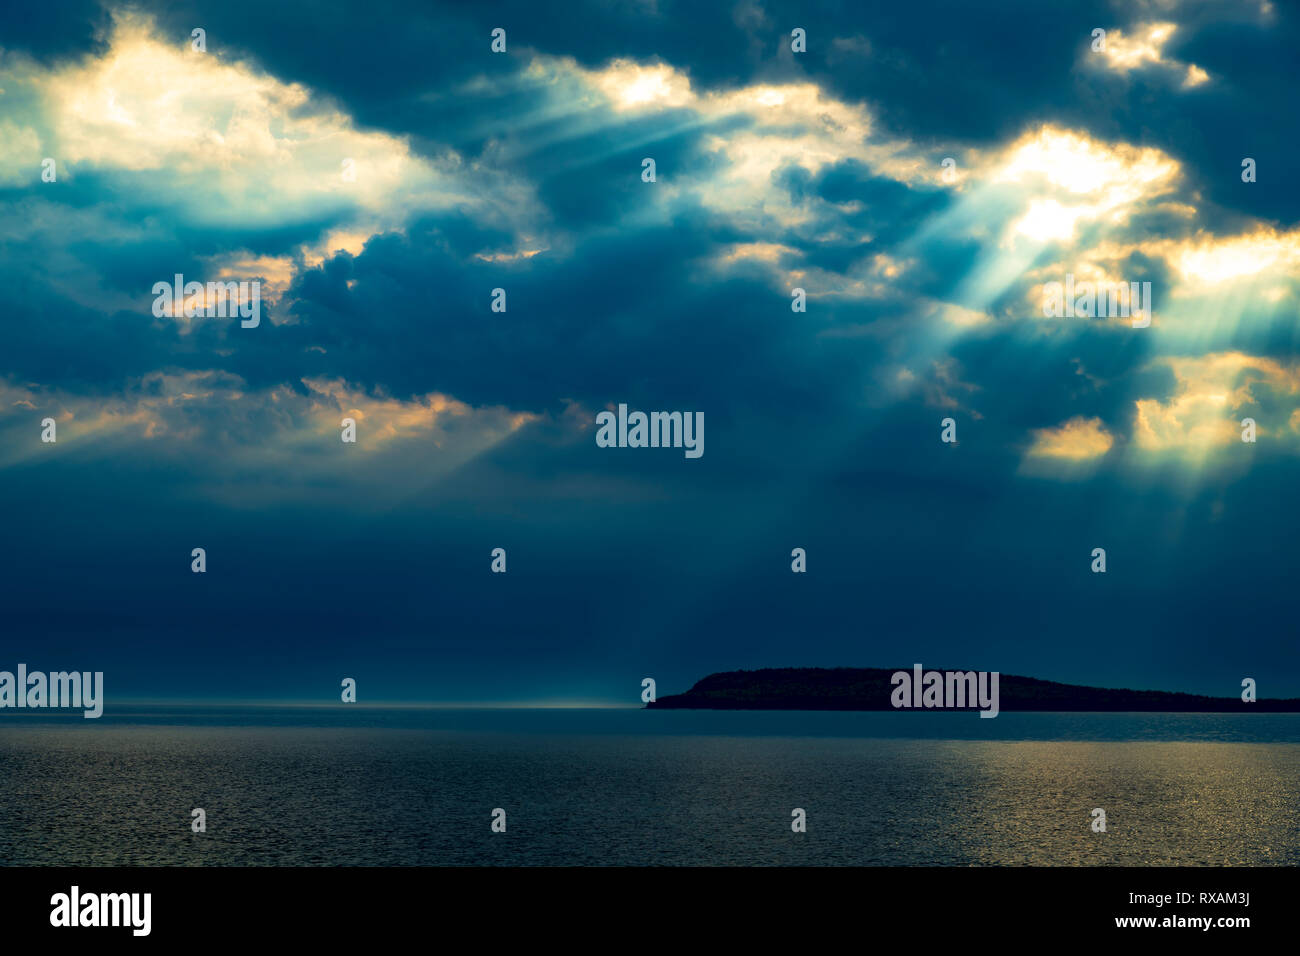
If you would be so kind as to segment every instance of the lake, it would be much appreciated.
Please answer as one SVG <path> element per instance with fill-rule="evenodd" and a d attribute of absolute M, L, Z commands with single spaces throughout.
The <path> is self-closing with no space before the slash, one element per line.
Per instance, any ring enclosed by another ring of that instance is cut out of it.
<path fill-rule="evenodd" d="M 1297 865 L 1300 859 L 1300 715 L 1005 713 L 990 721 L 973 713 L 877 712 L 873 713 L 381 708 L 339 705 L 330 708 L 145 706 L 115 709 L 98 720 L 23 716 L 0 721 L 0 862 L 13 865 L 700 865 Z M 207 833 L 191 833 L 191 809 L 206 810 Z M 1106 810 L 1107 832 L 1090 829 L 1094 807 Z M 793 809 L 806 812 L 807 832 L 791 832 Z M 506 833 L 489 828 L 495 808 L 506 810 Z"/>

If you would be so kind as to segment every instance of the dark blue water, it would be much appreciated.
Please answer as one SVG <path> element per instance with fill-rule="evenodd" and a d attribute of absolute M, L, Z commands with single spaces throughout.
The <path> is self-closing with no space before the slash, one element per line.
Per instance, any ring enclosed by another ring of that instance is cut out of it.
<path fill-rule="evenodd" d="M 109 712 L 100 720 L 7 713 L 0 722 L 0 861 L 11 864 L 345 865 L 714 864 L 1090 864 L 1300 864 L 1300 715 L 1003 714 L 992 721 L 961 713 L 866 713 L 385 709 L 340 705 L 329 708 L 140 707 Z M 207 833 L 190 832 L 191 809 L 207 810 Z M 791 810 L 806 810 L 807 833 L 791 832 Z M 1092 809 L 1106 810 L 1107 833 L 1091 831 Z M 494 808 L 506 810 L 506 833 L 489 828 Z"/>
<path fill-rule="evenodd" d="M 50 711 L 5 711 L 0 729 L 53 725 L 85 730 L 126 725 L 165 726 L 360 727 L 539 734 L 708 735 L 743 736 L 848 737 L 891 739 L 1156 741 L 1227 741 L 1265 743 L 1300 743 L 1300 714 L 1251 715 L 1229 714 L 1073 713 L 1003 713 L 993 719 L 981 718 L 974 712 L 924 711 L 852 712 L 653 710 L 637 708 L 577 709 L 390 707 L 338 704 L 325 707 L 178 705 L 147 704 L 112 708 L 97 720 L 85 720 L 79 713 L 53 716 Z"/>

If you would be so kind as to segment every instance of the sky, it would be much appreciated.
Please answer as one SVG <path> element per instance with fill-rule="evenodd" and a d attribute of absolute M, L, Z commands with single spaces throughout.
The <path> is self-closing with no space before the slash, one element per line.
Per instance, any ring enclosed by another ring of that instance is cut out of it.
<path fill-rule="evenodd" d="M 342 678 L 355 679 L 359 701 L 639 703 L 643 677 L 672 694 L 713 671 L 774 666 L 968 667 L 1087 684 L 1236 695 L 1251 676 L 1261 697 L 1300 696 L 1296 630 L 1300 464 L 1298 9 L 1280 2 L 690 3 L 451 4 L 183 2 L 141 6 L 7 3 L 0 24 L 0 345 L 1 669 L 104 671 L 108 706 L 116 698 L 338 701 Z M 600 447 L 596 416 L 618 408 L 702 414 L 705 449 Z M 260 323 L 157 307 L 154 284 L 258 281 Z M 1045 315 L 1046 289 L 1067 279 L 1103 290 L 1149 287 L 1150 319 Z"/>

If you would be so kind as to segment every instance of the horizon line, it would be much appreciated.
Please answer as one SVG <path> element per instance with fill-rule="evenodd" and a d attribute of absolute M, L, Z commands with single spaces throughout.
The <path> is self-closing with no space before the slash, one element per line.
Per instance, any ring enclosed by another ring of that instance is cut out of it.
<path fill-rule="evenodd" d="M 361 702 L 345 702 L 338 700 L 255 698 L 219 698 L 191 697 L 185 698 L 132 697 L 115 699 L 115 707 L 139 705 L 164 706 L 208 706 L 306 708 L 331 709 L 335 708 L 360 709 L 443 709 L 447 710 L 572 709 L 641 709 L 644 705 L 639 702 L 632 704 L 600 699 L 550 699 L 505 701 L 401 700 L 380 700 Z"/>

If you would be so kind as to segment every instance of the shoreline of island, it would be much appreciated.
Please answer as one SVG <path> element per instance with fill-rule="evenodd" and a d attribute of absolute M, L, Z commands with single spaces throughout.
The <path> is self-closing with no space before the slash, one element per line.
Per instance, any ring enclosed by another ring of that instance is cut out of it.
<path fill-rule="evenodd" d="M 963 706 L 952 706 L 948 699 L 936 705 L 919 700 L 899 706 L 900 674 L 912 675 L 917 666 L 902 668 L 775 668 L 718 672 L 702 678 L 686 692 L 659 697 L 645 702 L 646 709 L 771 710 L 851 711 L 938 710 L 980 711 L 979 700 L 967 699 Z M 1300 698 L 1243 699 L 1254 690 L 1253 684 L 1241 697 L 1215 697 L 1181 692 L 1100 688 L 1001 673 L 996 685 L 998 710 L 1011 712 L 1152 713 L 1300 713 Z M 926 670 L 948 675 L 976 675 L 988 672 Z"/>

